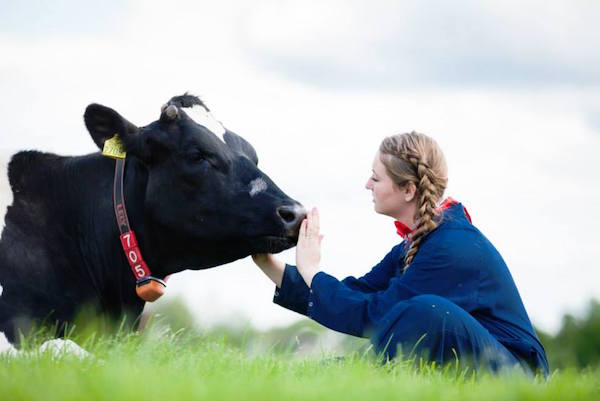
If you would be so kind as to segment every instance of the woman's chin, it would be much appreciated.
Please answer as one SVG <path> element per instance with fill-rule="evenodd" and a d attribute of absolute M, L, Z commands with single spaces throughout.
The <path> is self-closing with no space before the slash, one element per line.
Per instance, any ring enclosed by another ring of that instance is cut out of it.
<path fill-rule="evenodd" d="M 374 211 L 378 214 L 394 218 L 395 220 L 395 214 L 388 211 L 379 209 L 375 204 L 374 209 Z"/>

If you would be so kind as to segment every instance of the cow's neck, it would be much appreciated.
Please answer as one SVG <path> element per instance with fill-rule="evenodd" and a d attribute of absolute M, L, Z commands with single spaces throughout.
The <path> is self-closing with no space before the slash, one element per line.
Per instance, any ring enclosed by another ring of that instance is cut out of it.
<path fill-rule="evenodd" d="M 121 247 L 120 234 L 114 210 L 113 186 L 107 191 L 107 185 L 102 185 L 103 193 L 98 196 L 109 201 L 102 203 L 110 207 L 103 207 L 99 212 L 99 226 L 107 225 L 108 229 L 103 232 L 102 238 L 96 238 L 101 247 L 99 260 L 86 260 L 90 276 L 99 281 L 106 290 L 101 293 L 101 301 L 103 305 L 110 305 L 109 309 L 117 309 L 118 314 L 123 313 L 119 308 L 140 304 L 135 291 L 136 276 L 127 262 L 126 257 Z M 162 278 L 169 273 L 165 268 L 160 255 L 160 248 L 156 245 L 160 240 L 148 223 L 145 208 L 145 199 L 148 176 L 148 171 L 144 164 L 134 157 L 130 156 L 126 159 L 123 186 L 123 194 L 128 218 L 131 230 L 136 234 L 140 251 L 149 267 L 153 276 Z M 100 164 L 108 163 L 112 169 L 108 179 L 111 185 L 114 181 L 115 163 L 112 159 L 102 158 Z M 88 210 L 82 210 L 81 215 L 86 218 Z"/>
<path fill-rule="evenodd" d="M 73 157 L 70 169 L 73 188 L 86 188 L 88 190 L 73 194 L 72 212 L 77 215 L 78 227 L 82 227 L 82 232 L 75 236 L 80 249 L 89 249 L 89 252 L 82 252 L 82 265 L 99 298 L 101 308 L 119 316 L 128 311 L 140 313 L 144 303 L 137 296 L 135 290 L 136 279 L 127 261 L 121 246 L 120 235 L 114 211 L 113 191 L 115 160 L 94 154 L 92 164 L 96 165 L 94 172 L 88 170 L 90 161 Z M 146 221 L 144 206 L 148 174 L 147 168 L 136 157 L 128 157 L 126 161 L 123 190 L 128 217 L 131 228 L 137 235 L 140 250 L 153 275 L 161 278 L 165 275 L 160 256 L 155 245 L 156 240 Z M 91 180 L 90 176 L 98 180 Z"/>
<path fill-rule="evenodd" d="M 140 313 L 143 303 L 137 296 L 135 292 L 135 278 L 126 260 L 122 249 L 120 245 L 119 232 L 114 212 L 113 200 L 114 160 L 99 156 L 99 162 L 102 166 L 102 185 L 96 188 L 97 197 L 103 199 L 102 205 L 94 216 L 95 224 L 98 229 L 98 237 L 93 240 L 98 242 L 98 255 L 92 254 L 92 258 L 87 258 L 84 262 L 88 274 L 101 285 L 100 298 L 101 306 L 119 315 L 129 309 L 134 309 L 134 313 Z M 147 170 L 137 159 L 130 157 L 127 161 L 125 170 L 124 195 L 131 228 L 136 232 L 141 251 L 147 263 L 152 266 L 157 258 L 152 250 L 151 237 L 147 232 L 145 225 L 144 212 L 144 199 L 147 180 Z M 83 205 L 80 211 L 81 219 L 85 220 L 91 211 Z M 153 274 L 161 274 L 160 269 L 153 269 Z M 79 240 L 85 241 L 84 237 Z"/>
<path fill-rule="evenodd" d="M 137 237 L 139 248 L 144 259 L 149 266 L 152 275 L 161 278 L 168 274 L 163 261 L 160 255 L 160 250 L 157 244 L 160 241 L 156 232 L 148 221 L 148 216 L 145 210 L 145 199 L 148 176 L 147 168 L 135 157 L 128 157 L 125 166 L 125 175 L 123 185 L 124 202 L 125 210 L 130 227 Z M 112 219 L 116 229 L 115 234 L 118 239 L 121 233 L 118 231 L 116 217 L 113 212 Z M 135 277 L 135 273 L 127 266 L 132 277 Z"/>
<path fill-rule="evenodd" d="M 187 245 L 188 241 L 184 233 L 177 233 L 166 227 L 162 227 L 145 208 L 148 179 L 148 171 L 144 164 L 135 157 L 128 156 L 125 164 L 124 187 L 125 204 L 128 218 L 131 228 L 135 232 L 141 253 L 151 272 L 151 275 L 161 279 L 168 275 L 182 270 L 197 263 L 197 258 L 190 258 L 191 251 Z M 114 211 L 109 219 L 115 227 L 111 238 L 105 242 L 114 242 L 115 237 L 118 241 L 120 235 Z M 127 264 L 124 269 L 131 277 L 136 278 Z M 123 257 L 122 249 L 118 254 Z M 166 192 L 170 188 L 164 188 Z"/>
<path fill-rule="evenodd" d="M 94 240 L 98 245 L 98 252 L 94 252 L 83 261 L 91 281 L 97 282 L 104 290 L 100 291 L 101 303 L 106 309 L 115 310 L 117 314 L 122 314 L 122 308 L 128 308 L 132 305 L 144 305 L 135 293 L 136 277 L 128 263 L 121 245 L 120 234 L 114 210 L 113 188 L 115 168 L 115 161 L 98 155 L 102 173 L 101 185 L 96 186 L 94 196 L 102 200 L 102 207 L 95 213 L 81 201 L 79 214 L 82 221 L 88 220 L 90 213 L 94 215 L 95 226 L 102 229 L 93 231 L 100 234 Z M 162 278 L 171 272 L 161 255 L 160 236 L 155 228 L 149 222 L 145 207 L 146 202 L 145 198 L 148 179 L 148 171 L 145 165 L 135 157 L 129 155 L 126 160 L 123 184 L 123 192 L 127 214 L 131 230 L 135 232 L 140 250 L 154 277 Z M 80 242 L 87 242 L 87 239 L 79 237 Z M 80 194 L 81 197 L 85 199 L 85 195 Z M 86 180 L 85 174 L 81 179 Z"/>

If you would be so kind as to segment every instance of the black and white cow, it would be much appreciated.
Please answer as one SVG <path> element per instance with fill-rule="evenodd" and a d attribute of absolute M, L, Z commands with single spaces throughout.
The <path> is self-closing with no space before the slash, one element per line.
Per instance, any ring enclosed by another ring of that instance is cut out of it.
<path fill-rule="evenodd" d="M 295 246 L 299 225 L 306 213 L 300 204 L 286 195 L 257 167 L 258 160 L 254 148 L 241 137 L 219 126 L 220 133 L 192 115 L 208 116 L 208 108 L 196 97 L 187 94 L 172 98 L 163 108 L 159 120 L 138 128 L 110 108 L 96 104 L 88 105 L 83 118 L 96 145 L 102 149 L 106 141 L 117 133 L 125 147 L 124 192 L 129 222 L 137 237 L 138 248 L 153 276 L 160 279 L 185 269 L 204 269 L 227 263 L 254 253 L 277 252 Z M 67 157 L 35 151 L 25 151 L 13 155 L 8 167 L 9 180 L 13 193 L 13 204 L 8 207 L 0 244 L 0 332 L 11 342 L 33 322 L 58 323 L 58 336 L 65 323 L 72 322 L 81 307 L 85 307 L 100 315 L 120 320 L 124 315 L 134 320 L 141 312 L 145 303 L 136 293 L 136 278 L 122 247 L 113 200 L 115 160 L 97 153 L 76 157 Z"/>

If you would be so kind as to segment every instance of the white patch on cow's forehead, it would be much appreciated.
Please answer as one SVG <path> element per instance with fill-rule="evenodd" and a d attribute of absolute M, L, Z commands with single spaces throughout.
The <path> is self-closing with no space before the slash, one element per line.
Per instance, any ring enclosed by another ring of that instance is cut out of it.
<path fill-rule="evenodd" d="M 0 282 L 0 295 L 1 297 L 3 290 L 3 288 Z"/>
<path fill-rule="evenodd" d="M 194 105 L 193 107 L 184 109 L 185 113 L 191 118 L 198 124 L 203 126 L 208 129 L 221 139 L 223 140 L 223 135 L 226 131 L 223 125 L 213 117 L 211 113 L 209 112 L 203 107 L 199 105 Z"/>
<path fill-rule="evenodd" d="M 267 183 L 262 178 L 258 178 L 250 182 L 250 189 L 249 193 L 251 197 L 253 197 L 267 189 Z"/>

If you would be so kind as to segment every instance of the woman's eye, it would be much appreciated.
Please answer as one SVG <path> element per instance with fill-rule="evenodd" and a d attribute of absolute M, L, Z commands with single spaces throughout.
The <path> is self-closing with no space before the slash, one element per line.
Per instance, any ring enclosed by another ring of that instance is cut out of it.
<path fill-rule="evenodd" d="M 372 181 L 377 182 L 378 182 L 378 178 L 377 180 L 376 178 L 372 176 L 371 179 Z"/>

